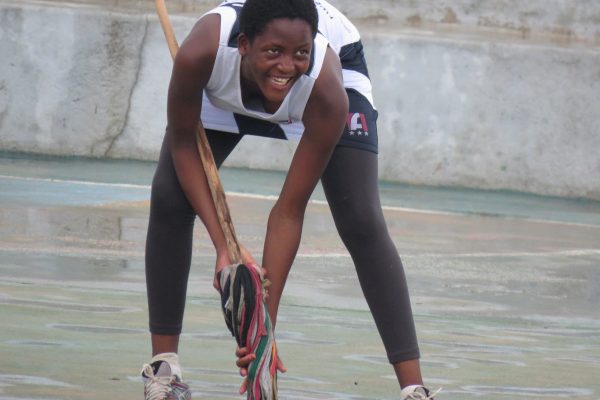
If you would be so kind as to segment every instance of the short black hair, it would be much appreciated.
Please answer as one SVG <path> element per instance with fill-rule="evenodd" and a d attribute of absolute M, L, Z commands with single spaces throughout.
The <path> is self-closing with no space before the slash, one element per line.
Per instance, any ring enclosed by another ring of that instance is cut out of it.
<path fill-rule="evenodd" d="M 263 32 L 267 24 L 273 20 L 278 18 L 301 19 L 307 22 L 310 26 L 314 39 L 318 29 L 318 13 L 315 4 L 313 0 L 247 0 L 242 9 L 240 19 L 240 30 L 251 41 L 259 34 Z"/>

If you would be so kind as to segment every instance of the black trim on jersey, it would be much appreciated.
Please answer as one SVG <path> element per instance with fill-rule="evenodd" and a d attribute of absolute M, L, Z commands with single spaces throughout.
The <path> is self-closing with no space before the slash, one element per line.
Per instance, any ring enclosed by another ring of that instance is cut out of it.
<path fill-rule="evenodd" d="M 362 42 L 359 39 L 359 41 L 345 45 L 340 50 L 339 55 L 341 63 L 343 69 L 356 71 L 368 77 L 369 77 L 368 71 L 364 54 Z"/>
<path fill-rule="evenodd" d="M 307 71 L 304 75 L 310 75 L 311 72 L 314 66 L 315 58 L 315 46 L 316 44 L 314 39 L 312 49 L 310 55 L 310 60 L 309 67 Z"/>
<path fill-rule="evenodd" d="M 277 124 L 267 121 L 257 119 L 240 114 L 234 113 L 234 117 L 240 133 L 255 136 L 259 136 L 277 139 L 287 139 L 287 138 L 282 128 Z"/>
<path fill-rule="evenodd" d="M 232 28 L 228 41 L 228 47 L 232 47 L 237 48 L 238 46 L 238 42 L 237 40 L 240 33 L 240 22 L 239 22 L 242 9 L 243 3 L 227 3 L 222 5 L 224 7 L 230 7 L 234 9 L 236 13 L 236 19 Z"/>

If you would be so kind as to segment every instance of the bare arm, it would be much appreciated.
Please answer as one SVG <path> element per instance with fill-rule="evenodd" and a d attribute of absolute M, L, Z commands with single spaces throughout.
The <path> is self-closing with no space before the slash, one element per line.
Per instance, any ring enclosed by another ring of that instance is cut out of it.
<path fill-rule="evenodd" d="M 218 264 L 225 265 L 229 264 L 224 236 L 218 221 L 217 214 L 210 193 L 208 184 L 196 145 L 196 131 L 203 128 L 200 121 L 200 114 L 202 99 L 202 93 L 210 77 L 218 48 L 220 21 L 219 15 L 207 15 L 199 21 L 182 44 L 175 59 L 169 88 L 167 109 L 168 125 L 167 129 L 168 141 L 176 172 L 181 186 L 188 200 L 206 227 L 217 252 Z"/>
<path fill-rule="evenodd" d="M 268 272 L 269 279 L 272 283 L 267 301 L 270 316 L 275 325 L 279 302 L 286 280 L 300 243 L 304 214 L 309 198 L 322 174 L 343 131 L 348 110 L 348 100 L 343 85 L 339 60 L 333 50 L 328 49 L 322 70 L 316 82 L 305 110 L 303 120 L 305 131 L 293 158 L 284 184 L 278 200 L 270 213 L 267 230 L 263 255 L 263 266 Z"/>

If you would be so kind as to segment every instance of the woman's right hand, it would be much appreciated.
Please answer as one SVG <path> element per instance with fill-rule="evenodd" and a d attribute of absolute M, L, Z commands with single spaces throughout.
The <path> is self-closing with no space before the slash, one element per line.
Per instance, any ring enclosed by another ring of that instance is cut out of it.
<path fill-rule="evenodd" d="M 215 266 L 215 270 L 213 282 L 213 286 L 217 291 L 221 291 L 219 282 L 218 277 L 218 273 L 226 267 L 234 263 L 229 258 L 228 253 L 226 249 L 222 250 L 217 250 L 217 257 Z M 254 258 L 244 246 L 239 245 L 240 251 L 240 255 L 242 259 L 242 263 L 246 265 L 251 265 L 262 271 L 263 277 L 266 273 L 265 270 L 259 267 Z"/>
<path fill-rule="evenodd" d="M 213 286 L 220 294 L 221 290 L 220 285 L 218 277 L 219 272 L 232 263 L 228 255 L 227 251 L 218 251 L 215 265 L 215 269 L 213 282 Z"/>

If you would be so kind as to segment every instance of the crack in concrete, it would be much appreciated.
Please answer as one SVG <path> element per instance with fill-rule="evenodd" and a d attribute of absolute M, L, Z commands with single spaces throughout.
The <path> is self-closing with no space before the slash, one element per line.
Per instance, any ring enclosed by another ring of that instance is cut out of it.
<path fill-rule="evenodd" d="M 8 112 L 8 96 L 7 91 L 6 84 L 5 80 L 1 80 L 3 81 L 0 81 L 0 131 L 2 131 L 2 127 L 4 123 L 4 119 L 6 115 Z"/>
<path fill-rule="evenodd" d="M 118 133 L 111 138 L 109 144 L 104 152 L 103 157 L 108 157 L 114 146 L 116 142 L 123 134 L 128 124 L 131 108 L 133 95 L 138 84 L 138 83 L 143 65 L 143 51 L 147 40 L 150 22 L 148 16 L 145 16 L 145 20 L 144 31 L 142 39 L 140 45 L 140 49 L 138 57 L 138 65 L 133 83 L 130 90 L 127 103 L 127 107 L 122 125 Z"/>

